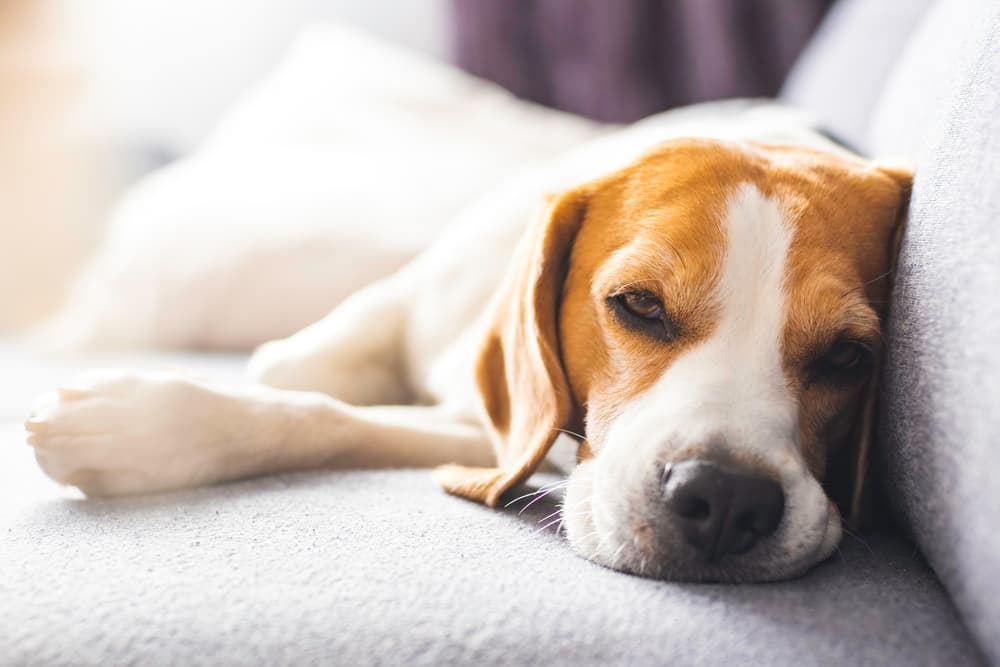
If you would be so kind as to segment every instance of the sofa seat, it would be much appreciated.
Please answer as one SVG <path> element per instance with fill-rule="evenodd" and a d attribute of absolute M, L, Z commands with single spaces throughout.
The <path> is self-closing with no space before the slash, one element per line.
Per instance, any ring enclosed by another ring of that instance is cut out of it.
<path fill-rule="evenodd" d="M 554 527 L 544 528 L 557 501 L 545 499 L 519 514 L 526 501 L 499 512 L 443 494 L 426 471 L 318 472 L 284 475 L 156 496 L 91 501 L 49 482 L 36 468 L 20 425 L 34 394 L 84 368 L 102 365 L 148 368 L 182 364 L 217 376 L 236 377 L 243 360 L 212 356 L 96 358 L 46 361 L 0 346 L 0 361 L 8 371 L 0 382 L 0 504 L 0 665 L 510 664 L 637 665 L 976 665 L 982 660 L 937 579 L 911 544 L 888 534 L 847 537 L 835 557 L 798 580 L 766 585 L 667 584 L 610 571 L 575 556 Z"/>
<path fill-rule="evenodd" d="M 708 585 L 663 583 L 613 572 L 576 557 L 559 534 L 538 527 L 554 506 L 540 502 L 522 514 L 493 511 L 440 493 L 425 470 L 295 474 L 145 498 L 94 501 L 66 498 L 46 500 L 0 516 L 0 663 L 9 665 L 206 664 L 224 665 L 320 664 L 827 665 L 975 665 L 980 659 L 944 591 L 911 545 L 884 534 L 846 540 L 836 556 L 799 580 L 767 585 Z"/>

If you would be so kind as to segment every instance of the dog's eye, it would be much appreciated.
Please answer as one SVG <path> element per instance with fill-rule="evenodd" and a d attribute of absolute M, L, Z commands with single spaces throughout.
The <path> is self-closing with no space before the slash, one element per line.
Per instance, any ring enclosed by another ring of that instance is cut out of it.
<path fill-rule="evenodd" d="M 866 372 L 871 366 L 872 354 L 868 347 L 855 341 L 847 340 L 839 340 L 830 346 L 823 355 L 814 361 L 811 365 L 809 374 L 812 380 L 823 380 L 833 382 L 853 382 L 865 377 Z"/>
<path fill-rule="evenodd" d="M 618 296 L 623 306 L 628 312 L 637 317 L 649 320 L 660 320 L 663 316 L 663 307 L 659 300 L 648 294 L 632 293 L 628 293 Z"/>
<path fill-rule="evenodd" d="M 608 304 L 611 310 L 619 321 L 625 326 L 633 330 L 661 341 L 669 342 L 676 337 L 676 328 L 666 312 L 663 303 L 659 298 L 648 292 L 622 292 L 608 297 Z"/>
<path fill-rule="evenodd" d="M 824 358 L 826 364 L 835 369 L 844 370 L 849 370 L 857 367 L 862 361 L 866 351 L 859 344 L 849 341 L 839 341 L 829 348 Z"/>

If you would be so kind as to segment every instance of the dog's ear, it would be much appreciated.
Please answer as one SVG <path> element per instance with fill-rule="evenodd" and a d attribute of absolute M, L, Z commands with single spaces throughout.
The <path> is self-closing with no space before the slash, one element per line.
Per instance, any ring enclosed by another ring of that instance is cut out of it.
<path fill-rule="evenodd" d="M 476 364 L 475 375 L 498 462 L 496 468 L 471 468 L 453 465 L 440 467 L 437 472 L 437 480 L 447 491 L 495 507 L 505 491 L 528 478 L 540 464 L 562 428 L 566 428 L 574 418 L 575 406 L 562 363 L 558 330 L 558 309 L 573 242 L 585 216 L 589 192 L 584 186 L 548 200 L 542 213 L 522 240 L 494 304 L 489 327 Z"/>
<path fill-rule="evenodd" d="M 882 368 L 877 368 L 863 391 L 862 401 L 851 454 L 851 477 L 852 481 L 849 500 L 847 521 L 852 527 L 861 528 L 872 518 L 872 482 L 871 478 L 872 450 L 876 433 L 879 395 Z M 895 213 L 894 227 L 890 243 L 888 273 L 890 284 L 894 283 L 900 250 L 904 238 L 908 205 L 912 188 L 913 172 L 908 166 L 883 163 L 875 165 L 878 170 L 895 181 L 900 190 L 899 203 Z M 888 304 L 880 310 L 884 330 L 888 314 Z M 884 294 L 887 301 L 890 296 L 891 286 Z"/>

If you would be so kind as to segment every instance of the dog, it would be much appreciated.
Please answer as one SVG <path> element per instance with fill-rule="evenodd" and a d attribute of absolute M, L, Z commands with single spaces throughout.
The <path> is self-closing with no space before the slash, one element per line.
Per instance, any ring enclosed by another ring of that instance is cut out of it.
<path fill-rule="evenodd" d="M 797 576 L 828 557 L 841 539 L 843 519 L 859 524 L 864 514 L 878 371 L 884 352 L 880 334 L 912 176 L 908 168 L 867 160 L 831 142 L 794 112 L 757 108 L 667 115 L 615 132 L 531 176 L 519 179 L 464 215 L 444 237 L 401 271 L 354 294 L 323 320 L 284 340 L 267 343 L 253 353 L 245 386 L 224 387 L 179 373 L 106 373 L 82 377 L 41 398 L 25 426 L 39 465 L 53 479 L 95 497 L 155 492 L 276 472 L 314 468 L 433 467 L 445 491 L 494 507 L 539 469 L 557 437 L 569 434 L 578 441 L 578 463 L 568 477 L 562 509 L 566 538 L 575 552 L 602 565 L 647 577 L 693 581 L 768 581 Z M 542 198 L 540 189 L 555 182 L 561 193 Z M 525 211 L 537 198 L 544 202 L 533 217 Z M 693 130 L 705 117 L 714 130 Z"/>

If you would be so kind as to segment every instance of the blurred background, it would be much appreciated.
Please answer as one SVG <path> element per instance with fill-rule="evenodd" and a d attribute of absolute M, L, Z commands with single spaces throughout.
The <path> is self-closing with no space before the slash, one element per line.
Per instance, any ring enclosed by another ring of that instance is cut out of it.
<path fill-rule="evenodd" d="M 828 9 L 827 0 L 1 0 L 0 15 L 0 334 L 26 330 L 66 304 L 73 279 L 103 242 L 118 198 L 145 175 L 199 152 L 215 132 L 221 119 L 278 66 L 306 27 L 329 22 L 359 30 L 411 54 L 414 60 L 442 63 L 498 85 L 518 99 L 565 111 L 602 123 L 628 123 L 658 111 L 703 100 L 776 95 L 793 62 Z M 360 56 L 341 70 L 363 79 L 372 59 Z M 343 99 L 363 113 L 372 103 Z M 314 87 L 336 84 L 317 76 Z M 337 135 L 351 137 L 350 126 Z M 365 138 L 353 137 L 363 150 Z"/>

